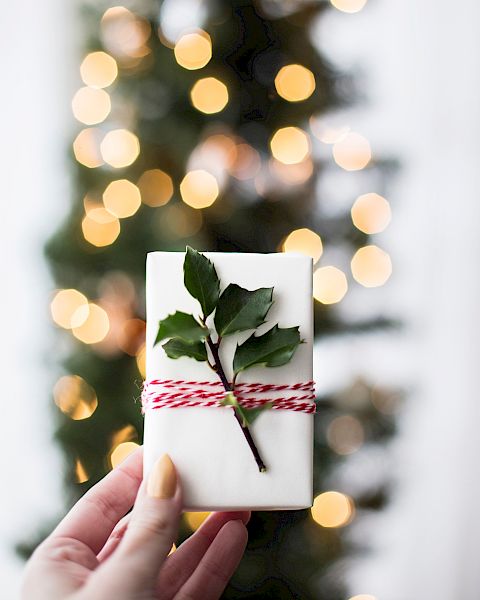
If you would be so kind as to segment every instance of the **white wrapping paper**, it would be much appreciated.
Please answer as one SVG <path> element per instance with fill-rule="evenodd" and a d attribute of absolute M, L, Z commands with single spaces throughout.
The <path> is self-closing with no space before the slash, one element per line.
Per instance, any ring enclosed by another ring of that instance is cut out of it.
<path fill-rule="evenodd" d="M 270 510 L 299 509 L 312 506 L 312 460 L 313 414 L 272 409 L 263 413 L 250 428 L 256 444 L 267 467 L 267 472 L 260 473 L 231 408 L 188 408 L 148 409 L 145 415 L 144 454 L 144 475 L 148 474 L 155 460 L 165 452 L 171 456 L 181 477 L 186 510 L 233 510 L 237 509 Z M 285 366 L 272 368 L 255 367 L 239 374 L 238 382 L 251 382 L 292 384 L 312 380 L 312 261 L 307 257 L 294 254 L 243 254 L 206 252 L 206 256 L 213 261 L 223 288 L 232 282 L 248 289 L 274 286 L 274 303 L 267 316 L 269 320 L 256 331 L 263 333 L 276 323 L 281 327 L 299 326 L 301 338 L 305 341 L 298 347 L 291 361 Z M 198 302 L 190 296 L 183 283 L 184 252 L 151 252 L 147 259 L 147 338 L 146 379 L 218 380 L 206 364 L 186 357 L 174 360 L 167 357 L 160 344 L 153 347 L 159 321 L 177 310 L 198 315 L 200 311 Z M 231 368 L 236 342 L 242 343 L 253 332 L 249 331 L 223 338 L 220 357 L 230 380 Z"/>

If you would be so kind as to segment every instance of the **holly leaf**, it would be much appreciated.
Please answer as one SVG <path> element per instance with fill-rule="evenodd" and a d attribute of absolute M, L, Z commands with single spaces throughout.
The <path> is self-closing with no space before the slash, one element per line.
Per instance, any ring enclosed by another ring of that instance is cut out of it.
<path fill-rule="evenodd" d="M 203 317 L 206 318 L 212 313 L 216 306 L 219 298 L 219 294 L 220 282 L 213 263 L 202 254 L 187 245 L 184 263 L 184 283 L 186 288 L 191 295 L 200 302 L 203 313 Z"/>
<path fill-rule="evenodd" d="M 269 288 L 261 288 L 251 291 L 241 287 L 236 284 L 229 284 L 219 298 L 214 319 L 216 329 L 218 334 L 222 337 L 233 333 L 256 328 L 263 323 L 269 310 L 272 305 L 273 287 Z"/>
<path fill-rule="evenodd" d="M 204 340 L 209 333 L 207 328 L 198 323 L 192 315 L 177 310 L 174 314 L 169 315 L 164 319 L 160 321 L 157 335 L 154 344 L 155 345 L 168 338 L 180 338 L 186 342 L 191 343 Z"/>
<path fill-rule="evenodd" d="M 162 346 L 169 358 L 176 359 L 182 357 L 189 357 L 199 361 L 207 361 L 208 359 L 207 351 L 204 343 L 200 341 L 190 343 L 180 338 L 172 338 Z"/>
<path fill-rule="evenodd" d="M 279 328 L 277 324 L 260 337 L 253 334 L 242 344 L 237 346 L 234 357 L 233 363 L 234 373 L 237 374 L 247 369 L 256 365 L 263 365 L 269 367 L 281 366 L 289 362 L 298 346 L 301 342 L 298 326 L 289 328 Z"/>

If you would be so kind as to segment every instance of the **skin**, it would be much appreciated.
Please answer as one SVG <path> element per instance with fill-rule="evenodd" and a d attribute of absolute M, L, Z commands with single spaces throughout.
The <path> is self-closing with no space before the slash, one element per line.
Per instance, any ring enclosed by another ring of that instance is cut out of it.
<path fill-rule="evenodd" d="M 145 600 L 150 599 L 173 600 L 215 600 L 219 598 L 239 563 L 247 543 L 246 525 L 250 517 L 249 512 L 212 513 L 199 529 L 172 554 L 168 554 L 177 537 L 182 508 L 181 486 L 179 482 L 172 499 L 160 499 L 148 496 L 142 477 L 143 449 L 139 449 L 84 495 L 43 543 L 37 548 L 27 565 L 22 590 L 22 600 Z"/>

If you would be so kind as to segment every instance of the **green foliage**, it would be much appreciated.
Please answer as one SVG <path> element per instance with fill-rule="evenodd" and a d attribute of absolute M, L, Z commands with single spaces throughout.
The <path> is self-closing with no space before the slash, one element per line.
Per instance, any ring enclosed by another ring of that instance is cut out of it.
<path fill-rule="evenodd" d="M 251 291 L 241 287 L 236 284 L 229 284 L 220 296 L 216 310 L 214 321 L 217 332 L 221 337 L 243 331 L 256 328 L 263 323 L 268 312 L 272 304 L 273 288 L 261 288 Z"/>
<path fill-rule="evenodd" d="M 207 361 L 208 359 L 207 351 L 204 343 L 200 342 L 189 343 L 182 339 L 176 337 L 171 339 L 162 346 L 169 358 L 176 359 L 183 357 L 189 357 L 199 361 Z"/>
<path fill-rule="evenodd" d="M 208 328 L 198 323 L 192 315 L 177 310 L 174 314 L 168 316 L 164 319 L 160 321 L 157 335 L 154 344 L 155 345 L 167 338 L 177 337 L 189 343 L 201 341 L 205 339 L 208 334 Z"/>
<path fill-rule="evenodd" d="M 290 361 L 297 348 L 301 341 L 298 327 L 284 328 L 280 328 L 275 324 L 271 329 L 261 336 L 257 336 L 253 334 L 242 344 L 237 346 L 233 363 L 234 373 L 237 374 L 253 366 L 262 365 L 269 367 L 276 367 L 284 365 Z"/>
<path fill-rule="evenodd" d="M 185 286 L 191 295 L 199 301 L 203 313 L 203 317 L 206 318 L 215 310 L 219 297 L 220 283 L 213 263 L 202 254 L 187 245 L 186 254 L 184 264 L 184 280 Z"/>
<path fill-rule="evenodd" d="M 221 403 L 224 406 L 234 406 L 241 418 L 243 427 L 249 427 L 264 411 L 272 408 L 272 403 L 266 403 L 260 407 L 249 409 L 244 407 L 239 404 L 237 399 L 233 392 L 230 392 L 225 395 L 225 397 Z"/>

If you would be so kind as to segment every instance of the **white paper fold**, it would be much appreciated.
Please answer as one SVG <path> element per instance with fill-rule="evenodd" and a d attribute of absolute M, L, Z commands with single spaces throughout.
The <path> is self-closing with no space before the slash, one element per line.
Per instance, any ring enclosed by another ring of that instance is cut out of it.
<path fill-rule="evenodd" d="M 267 467 L 267 473 L 260 473 L 231 408 L 166 408 L 147 411 L 145 415 L 144 454 L 144 473 L 148 474 L 155 460 L 165 452 L 171 455 L 182 481 L 186 510 L 232 510 L 237 509 L 270 510 L 297 509 L 312 506 L 312 461 L 313 415 L 299 412 L 276 410 L 264 412 L 251 427 L 253 437 Z M 262 333 L 278 322 L 280 327 L 300 326 L 300 333 L 304 343 L 299 346 L 291 362 L 282 367 L 270 368 L 261 367 L 249 369 L 238 377 L 243 382 L 280 383 L 291 384 L 312 380 L 312 261 L 308 257 L 291 254 L 261 254 L 205 253 L 214 263 L 223 287 L 232 282 L 249 289 L 274 286 L 274 304 L 268 314 L 268 321 L 257 330 Z M 183 270 L 184 252 L 152 252 L 147 257 L 147 338 L 146 379 L 216 380 L 216 376 L 205 364 L 189 358 L 169 359 L 160 345 L 153 347 L 159 321 L 177 310 L 198 315 L 199 303 L 189 295 L 183 284 Z M 229 377 L 236 343 L 244 341 L 252 332 L 225 337 L 222 343 L 222 361 Z"/>

